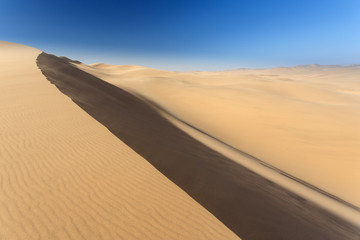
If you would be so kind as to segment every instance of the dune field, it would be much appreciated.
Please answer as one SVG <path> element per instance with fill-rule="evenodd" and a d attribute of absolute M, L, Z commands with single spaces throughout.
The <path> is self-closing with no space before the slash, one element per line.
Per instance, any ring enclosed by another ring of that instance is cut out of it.
<path fill-rule="evenodd" d="M 152 69 L 140 66 L 118 66 L 99 63 L 90 65 L 45 53 L 40 50 L 13 43 L 0 42 L 0 186 L 0 239 L 246 239 L 250 240 L 283 239 L 306 239 L 329 240 L 360 239 L 360 80 L 360 66 L 330 66 L 312 65 L 267 69 L 243 69 L 215 72 L 174 72 Z"/>

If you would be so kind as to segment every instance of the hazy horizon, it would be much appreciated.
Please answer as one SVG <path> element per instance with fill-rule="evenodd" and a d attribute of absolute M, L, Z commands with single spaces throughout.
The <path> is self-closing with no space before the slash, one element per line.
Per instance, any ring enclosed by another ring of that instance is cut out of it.
<path fill-rule="evenodd" d="M 360 64 L 360 50 L 358 46 L 360 34 L 357 28 L 360 21 L 360 2 L 354 0 L 336 1 L 287 1 L 281 0 L 268 2 L 264 0 L 250 1 L 236 1 L 232 0 L 220 1 L 105 1 L 100 3 L 91 0 L 85 4 L 71 1 L 49 2 L 41 0 L 32 3 L 22 0 L 0 2 L 0 20 L 5 23 L 0 26 L 1 40 L 19 43 L 38 48 L 44 51 L 77 59 L 86 63 L 102 62 L 119 65 L 140 65 L 167 70 L 182 71 L 205 70 L 214 71 L 241 68 L 270 68 L 312 64 L 335 65 Z"/>

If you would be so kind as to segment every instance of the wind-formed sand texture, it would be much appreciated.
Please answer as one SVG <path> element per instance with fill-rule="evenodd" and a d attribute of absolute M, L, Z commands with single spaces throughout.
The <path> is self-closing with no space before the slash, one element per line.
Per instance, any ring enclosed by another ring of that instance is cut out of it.
<path fill-rule="evenodd" d="M 36 64 L 36 60 L 41 51 L 16 44 L 1 42 L 0 47 L 0 166 L 0 240 L 8 240 L 41 239 L 45 240 L 56 239 L 221 239 L 237 239 L 239 238 L 210 213 L 157 170 L 142 157 L 108 131 L 104 126 L 95 120 L 49 83 Z"/>

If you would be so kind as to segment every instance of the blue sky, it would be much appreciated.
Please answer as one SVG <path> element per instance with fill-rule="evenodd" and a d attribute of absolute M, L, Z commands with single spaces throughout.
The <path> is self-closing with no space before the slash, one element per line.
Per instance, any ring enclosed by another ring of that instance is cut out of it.
<path fill-rule="evenodd" d="M 354 0 L 191 0 L 168 0 L 156 1 L 132 0 L 124 1 L 118 0 L 88 1 L 0 0 L 0 40 L 15 42 L 36 47 L 47 52 L 74 58 L 86 63 L 103 62 L 114 64 L 133 64 L 171 70 L 216 70 L 246 67 L 256 68 L 318 63 L 323 64 L 351 64 L 360 63 L 360 0 Z"/>

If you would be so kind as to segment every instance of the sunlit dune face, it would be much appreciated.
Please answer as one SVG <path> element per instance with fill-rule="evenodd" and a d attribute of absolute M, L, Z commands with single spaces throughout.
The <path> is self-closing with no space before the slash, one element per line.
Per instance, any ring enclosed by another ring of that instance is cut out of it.
<path fill-rule="evenodd" d="M 358 176 L 360 169 L 360 147 L 360 129 L 358 124 L 360 117 L 360 66 L 348 67 L 301 66 L 292 68 L 280 68 L 260 70 L 249 69 L 220 72 L 191 72 L 187 73 L 165 72 L 143 68 L 114 66 L 105 69 L 94 66 L 78 65 L 78 67 L 111 83 L 147 97 L 181 119 L 241 150 L 315 185 L 356 205 L 360 205 L 360 195 L 352 189 L 360 189 L 360 180 Z"/>

